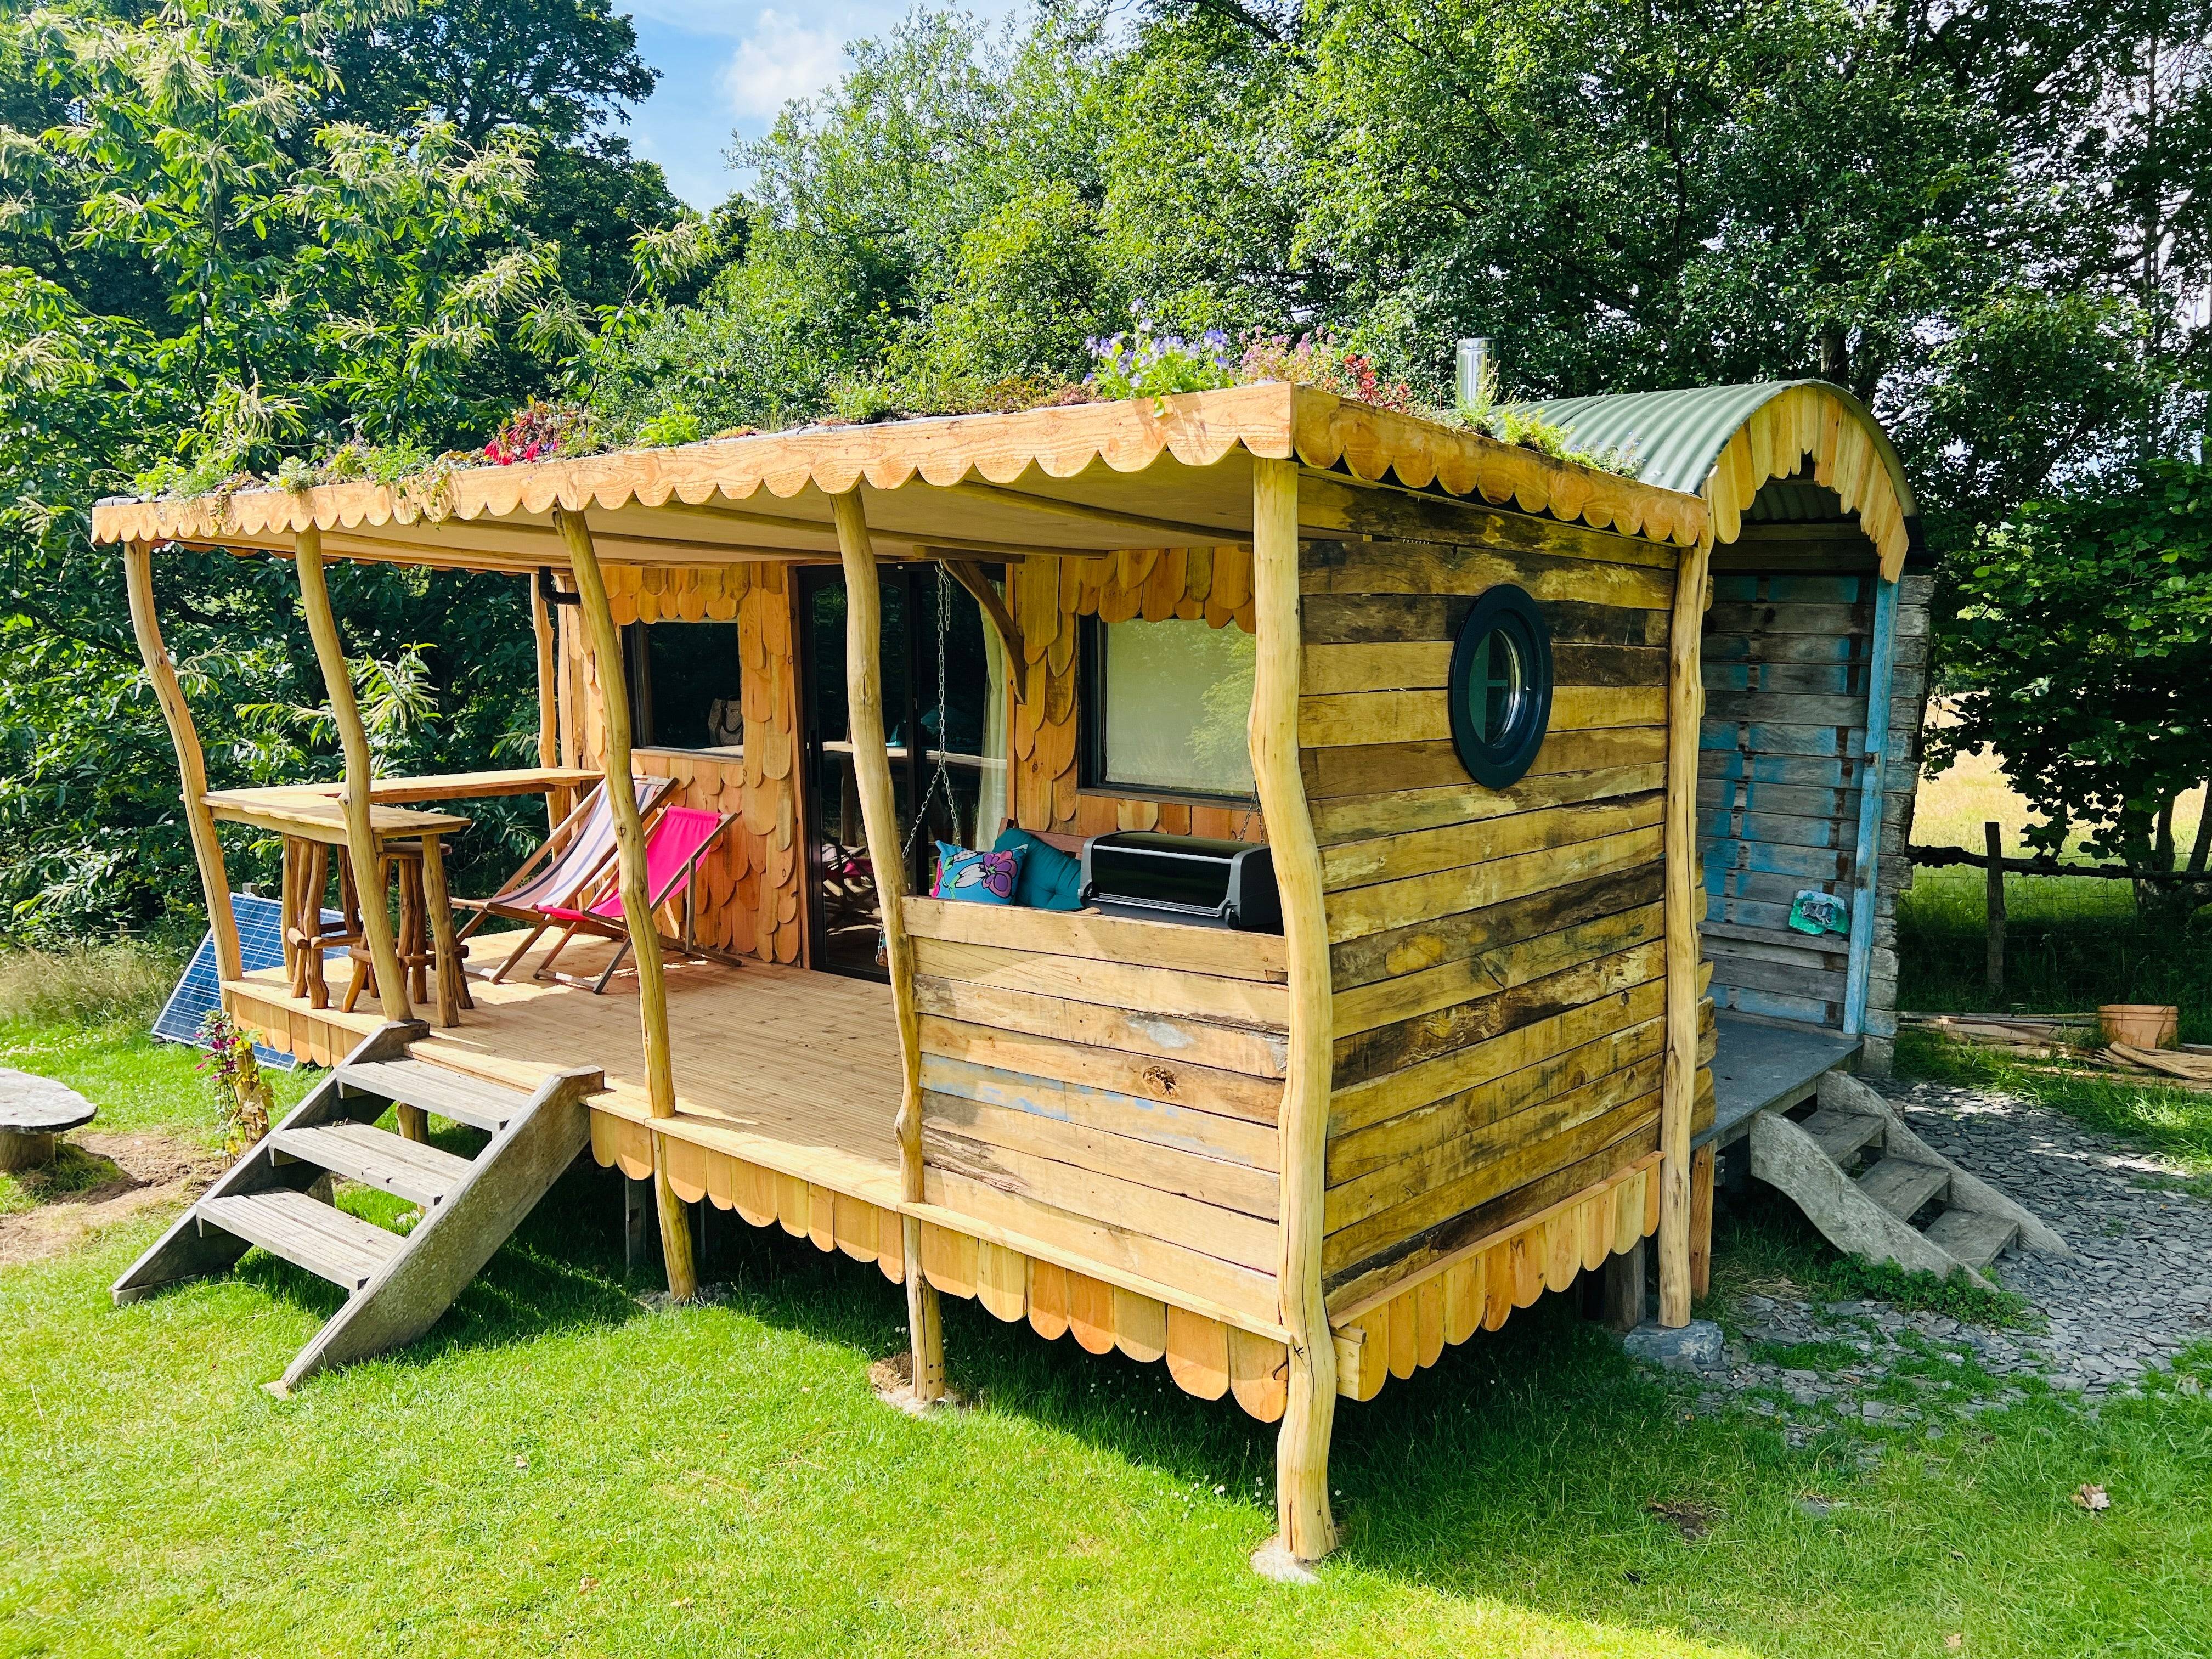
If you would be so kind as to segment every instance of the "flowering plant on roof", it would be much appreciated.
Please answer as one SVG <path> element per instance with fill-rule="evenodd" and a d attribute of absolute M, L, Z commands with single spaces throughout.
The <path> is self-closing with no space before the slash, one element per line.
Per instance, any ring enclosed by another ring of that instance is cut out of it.
<path fill-rule="evenodd" d="M 1105 399 L 1145 397 L 1158 400 L 1177 394 L 1227 387 L 1237 384 L 1237 361 L 1229 336 L 1218 330 L 1209 331 L 1194 342 L 1176 335 L 1159 336 L 1140 306 L 1132 307 L 1133 326 L 1132 331 L 1085 342 L 1095 367 L 1085 382 Z"/>
<path fill-rule="evenodd" d="M 1371 357 L 1342 346 L 1325 333 L 1301 335 L 1294 343 L 1287 335 L 1267 335 L 1255 331 L 1245 336 L 1237 378 L 1245 385 L 1271 380 L 1310 386 L 1343 398 L 1401 412 L 1416 412 L 1417 401 L 1405 380 L 1385 380 Z"/>
<path fill-rule="evenodd" d="M 535 398 L 514 413 L 483 447 L 483 455 L 491 464 L 503 465 L 550 459 L 557 455 L 586 453 L 596 448 L 589 412 L 580 405 L 554 404 Z"/>

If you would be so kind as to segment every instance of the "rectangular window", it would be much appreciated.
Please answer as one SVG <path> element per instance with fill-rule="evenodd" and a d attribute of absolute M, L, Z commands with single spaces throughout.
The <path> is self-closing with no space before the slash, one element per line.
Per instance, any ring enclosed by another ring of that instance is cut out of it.
<path fill-rule="evenodd" d="M 742 755 L 743 729 L 740 645 L 734 621 L 632 623 L 625 630 L 625 671 L 629 681 L 634 744 L 735 757 Z"/>
<path fill-rule="evenodd" d="M 1145 795 L 1165 794 L 1249 802 L 1256 792 L 1247 734 L 1255 666 L 1255 638 L 1233 625 L 1215 629 L 1201 619 L 1104 623 L 1091 617 L 1084 621 L 1082 673 L 1083 780 L 1085 787 Z"/>

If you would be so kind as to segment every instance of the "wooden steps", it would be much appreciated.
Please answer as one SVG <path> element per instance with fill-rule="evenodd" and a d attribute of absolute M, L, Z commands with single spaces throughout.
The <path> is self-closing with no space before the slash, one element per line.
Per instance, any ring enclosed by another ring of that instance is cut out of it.
<path fill-rule="evenodd" d="M 368 1125 L 352 1121 L 271 1132 L 277 1152 L 428 1207 L 439 1204 L 465 1178 L 471 1166 L 469 1159 Z"/>
<path fill-rule="evenodd" d="M 238 1194 L 207 1200 L 200 1208 L 200 1224 L 218 1227 L 352 1291 L 363 1288 L 405 1245 L 404 1238 L 297 1190 L 277 1188 L 262 1192 Z"/>
<path fill-rule="evenodd" d="M 349 1298 L 270 1388 L 281 1395 L 319 1370 L 364 1358 L 411 1340 L 429 1328 L 590 1139 L 586 1097 L 603 1086 L 598 1072 L 553 1073 L 531 1094 L 441 1067 L 410 1056 L 408 1045 L 428 1031 L 421 1024 L 391 1023 L 373 1034 L 201 1198 L 112 1288 L 115 1302 L 125 1304 L 176 1280 L 224 1271 L 257 1246 L 339 1285 Z M 399 1235 L 334 1207 L 313 1191 L 331 1174 L 369 1184 L 420 1206 L 422 1216 L 410 1233 Z M 486 1132 L 489 1141 L 471 1158 L 374 1127 L 392 1105 L 410 1106 Z"/>
<path fill-rule="evenodd" d="M 401 1058 L 387 1060 L 341 1062 L 333 1074 L 342 1096 L 412 1106 L 495 1134 L 531 1104 L 531 1095 L 422 1060 Z"/>
<path fill-rule="evenodd" d="M 2015 1246 L 2062 1255 L 2070 1254 L 2060 1236 L 2006 1195 L 1926 1146 L 1882 1097 L 1850 1076 L 1833 1072 L 1820 1079 L 1817 1109 L 1800 1123 L 1778 1112 L 1761 1113 L 1751 1123 L 1752 1174 L 1788 1194 L 1832 1243 L 1851 1254 L 1946 1277 L 1963 1270 L 1976 1284 L 1989 1285 L 1984 1271 L 2003 1249 Z M 1941 1206 L 1921 1226 L 1913 1224 L 1933 1206 Z"/>
<path fill-rule="evenodd" d="M 1899 1156 L 1885 1156 L 1857 1179 L 1857 1185 L 1867 1196 L 1899 1219 L 1908 1223 L 1924 1207 L 1947 1192 L 1950 1183 L 1948 1165 L 1929 1164 Z"/>

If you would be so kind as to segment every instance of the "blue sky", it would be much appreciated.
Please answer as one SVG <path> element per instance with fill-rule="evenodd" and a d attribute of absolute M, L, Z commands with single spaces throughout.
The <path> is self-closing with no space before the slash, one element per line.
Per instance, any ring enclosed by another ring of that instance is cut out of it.
<path fill-rule="evenodd" d="M 787 100 L 811 95 L 834 82 L 843 69 L 843 43 L 882 33 L 908 9 L 896 0 L 631 0 L 641 56 L 663 76 L 653 98 L 634 112 L 625 132 L 637 154 L 661 164 L 676 194 L 702 210 L 716 205 L 740 180 L 725 158 L 734 136 L 756 137 L 766 131 Z M 992 17 L 1012 9 L 1008 0 L 983 0 L 969 9 Z"/>

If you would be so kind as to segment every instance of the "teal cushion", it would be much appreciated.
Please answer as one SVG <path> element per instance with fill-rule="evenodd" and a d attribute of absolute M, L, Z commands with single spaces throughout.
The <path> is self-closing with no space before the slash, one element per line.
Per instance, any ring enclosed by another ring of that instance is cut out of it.
<path fill-rule="evenodd" d="M 1014 901 L 1019 905 L 1047 910 L 1072 911 L 1080 908 L 1079 889 L 1081 866 L 1079 860 L 1024 830 L 1011 827 L 1003 831 L 994 844 L 994 851 L 1021 851 L 1024 854 Z"/>
<path fill-rule="evenodd" d="M 1023 848 L 978 851 L 963 848 L 940 841 L 936 843 L 940 868 L 933 896 L 941 899 L 995 905 L 1013 905 L 1024 856 Z"/>

